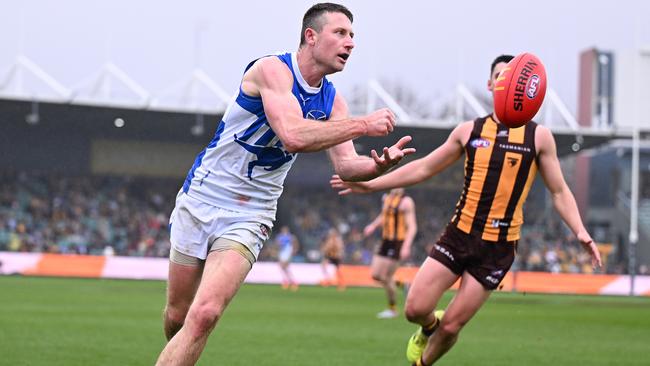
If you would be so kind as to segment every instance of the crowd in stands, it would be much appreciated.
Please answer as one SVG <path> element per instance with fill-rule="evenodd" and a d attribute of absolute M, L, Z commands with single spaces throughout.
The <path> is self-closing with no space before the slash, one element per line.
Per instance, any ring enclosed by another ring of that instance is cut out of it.
<path fill-rule="evenodd" d="M 362 234 L 363 228 L 379 214 L 381 207 L 381 194 L 342 196 L 338 196 L 334 191 L 293 188 L 286 188 L 281 202 L 278 220 L 291 227 L 301 242 L 303 259 L 307 261 L 317 260 L 318 254 L 318 246 L 331 226 L 337 227 L 342 234 L 346 245 L 346 263 L 370 265 L 372 253 L 381 240 L 379 233 L 364 239 Z M 533 199 L 526 204 L 526 222 L 522 228 L 522 238 L 518 245 L 517 259 L 514 268 L 518 270 L 551 272 L 558 273 L 593 273 L 589 254 L 583 250 L 568 229 L 554 212 L 548 213 L 543 206 L 543 202 L 537 202 Z M 452 216 L 458 197 L 458 191 L 434 190 L 426 188 L 406 190 L 416 203 L 418 230 L 411 258 L 406 264 L 418 265 L 425 259 Z M 625 267 L 619 263 L 608 263 L 607 272 L 620 273 L 625 272 Z"/>
<path fill-rule="evenodd" d="M 129 256 L 167 256 L 169 248 L 168 217 L 173 205 L 178 183 L 151 179 L 138 179 L 86 176 L 72 177 L 22 172 L 4 172 L 0 177 L 0 250 L 7 251 L 86 254 L 109 254 Z"/>
<path fill-rule="evenodd" d="M 19 172 L 5 172 L 0 175 L 0 251 L 62 253 L 105 255 L 166 257 L 169 252 L 169 238 L 168 221 L 181 180 L 96 176 L 71 177 L 51 174 Z M 334 226 L 342 233 L 346 247 L 344 263 L 369 265 L 374 250 L 381 240 L 378 232 L 370 238 L 363 238 L 363 228 L 378 215 L 381 207 L 381 194 L 338 196 L 336 192 L 326 187 L 299 187 L 294 185 L 287 187 L 279 203 L 276 227 L 287 224 L 300 241 L 300 250 L 294 261 L 320 262 L 320 245 L 329 229 Z M 526 209 L 526 223 L 522 231 L 515 268 L 521 270 L 572 273 L 591 273 L 590 260 L 555 214 L 549 214 L 530 199 Z M 457 198 L 458 191 L 435 190 L 426 187 L 406 190 L 415 199 L 418 225 L 418 232 L 409 264 L 417 266 L 423 261 L 451 217 Z M 274 240 L 269 240 L 260 256 L 260 260 L 275 260 Z M 625 264 L 609 262 L 607 272 L 620 273 L 625 272 Z"/>

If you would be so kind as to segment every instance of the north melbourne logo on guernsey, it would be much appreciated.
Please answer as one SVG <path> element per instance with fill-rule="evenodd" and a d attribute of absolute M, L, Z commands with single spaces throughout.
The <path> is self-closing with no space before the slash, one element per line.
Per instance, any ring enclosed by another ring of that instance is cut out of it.
<path fill-rule="evenodd" d="M 293 159 L 293 155 L 278 147 L 254 145 L 249 144 L 238 138 L 236 134 L 234 136 L 234 141 L 249 152 L 256 155 L 257 160 L 249 161 L 247 175 L 250 180 L 253 180 L 252 174 L 255 167 L 262 167 L 267 171 L 272 171 L 278 169 L 283 165 Z"/>
<path fill-rule="evenodd" d="M 326 113 L 320 110 L 311 110 L 307 112 L 306 117 L 307 119 L 316 120 L 325 120 L 326 118 Z"/>

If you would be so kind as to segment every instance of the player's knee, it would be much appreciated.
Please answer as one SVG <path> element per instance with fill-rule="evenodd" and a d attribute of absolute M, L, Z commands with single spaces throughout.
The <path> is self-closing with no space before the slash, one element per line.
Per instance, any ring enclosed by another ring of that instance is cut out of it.
<path fill-rule="evenodd" d="M 188 312 L 189 306 L 181 306 L 169 304 L 165 307 L 164 316 L 166 321 L 176 324 L 183 324 Z"/>
<path fill-rule="evenodd" d="M 455 337 L 459 334 L 465 323 L 453 320 L 449 320 L 445 319 L 440 325 L 437 331 L 440 332 L 443 337 L 447 338 L 451 338 Z"/>
<path fill-rule="evenodd" d="M 407 301 L 404 307 L 404 312 L 405 316 L 408 321 L 416 323 L 420 323 L 430 312 L 425 311 L 419 307 L 413 302 Z"/>
<path fill-rule="evenodd" d="M 214 304 L 207 304 L 203 305 L 199 305 L 191 308 L 187 317 L 187 322 L 191 324 L 191 332 L 196 337 L 204 336 L 210 333 L 217 323 L 221 316 L 223 311 L 220 307 L 214 306 Z"/>
<path fill-rule="evenodd" d="M 383 278 L 380 274 L 376 273 L 372 273 L 372 276 L 373 280 L 380 282 L 383 282 Z"/>

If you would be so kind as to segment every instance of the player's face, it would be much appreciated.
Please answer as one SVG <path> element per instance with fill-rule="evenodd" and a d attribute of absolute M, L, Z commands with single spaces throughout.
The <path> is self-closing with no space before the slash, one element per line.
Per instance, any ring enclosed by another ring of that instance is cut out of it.
<path fill-rule="evenodd" d="M 355 45 L 353 39 L 354 34 L 350 20 L 344 14 L 336 12 L 323 14 L 324 20 L 324 24 L 320 33 L 318 33 L 314 47 L 314 56 L 318 62 L 324 65 L 328 73 L 332 73 L 342 71 Z"/>
<path fill-rule="evenodd" d="M 506 67 L 507 63 L 505 62 L 501 62 L 497 64 L 496 64 L 491 76 L 491 77 L 488 81 L 488 90 L 493 93 L 494 91 L 494 86 L 496 83 L 498 77 L 502 70 Z"/>

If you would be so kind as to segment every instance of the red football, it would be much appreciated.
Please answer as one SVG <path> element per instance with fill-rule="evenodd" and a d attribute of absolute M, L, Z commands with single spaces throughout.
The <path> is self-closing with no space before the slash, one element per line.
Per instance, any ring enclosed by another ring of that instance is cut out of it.
<path fill-rule="evenodd" d="M 535 116 L 539 110 L 545 97 L 547 80 L 544 66 L 538 57 L 530 53 L 522 53 L 511 60 L 499 75 L 494 86 L 494 111 L 500 122 L 511 128 L 523 126 Z"/>

